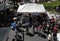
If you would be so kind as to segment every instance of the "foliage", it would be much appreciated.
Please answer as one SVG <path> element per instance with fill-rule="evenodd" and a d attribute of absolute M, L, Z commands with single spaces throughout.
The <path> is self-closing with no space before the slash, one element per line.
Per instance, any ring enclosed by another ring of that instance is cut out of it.
<path fill-rule="evenodd" d="M 59 5 L 60 5 L 60 1 L 54 1 L 50 3 L 46 2 L 43 2 L 43 4 L 46 9 L 46 10 L 51 11 L 55 11 L 55 7 Z"/>

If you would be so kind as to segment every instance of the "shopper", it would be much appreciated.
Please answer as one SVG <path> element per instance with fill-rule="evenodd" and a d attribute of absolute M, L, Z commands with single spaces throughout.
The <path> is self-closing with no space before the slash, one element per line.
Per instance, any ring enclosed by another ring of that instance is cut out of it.
<path fill-rule="evenodd" d="M 54 27 L 55 23 L 55 19 L 53 15 L 50 22 L 51 23 L 51 27 Z"/>
<path fill-rule="evenodd" d="M 57 41 L 57 37 L 58 29 L 56 24 L 53 29 L 53 40 L 56 41 Z"/>
<path fill-rule="evenodd" d="M 42 25 L 40 25 L 38 26 L 39 36 L 40 36 L 42 32 Z"/>

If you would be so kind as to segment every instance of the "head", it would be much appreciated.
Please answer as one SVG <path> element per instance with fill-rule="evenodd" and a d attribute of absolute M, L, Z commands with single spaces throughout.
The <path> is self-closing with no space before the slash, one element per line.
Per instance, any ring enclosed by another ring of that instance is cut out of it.
<path fill-rule="evenodd" d="M 54 18 L 54 16 L 51 17 Z"/>

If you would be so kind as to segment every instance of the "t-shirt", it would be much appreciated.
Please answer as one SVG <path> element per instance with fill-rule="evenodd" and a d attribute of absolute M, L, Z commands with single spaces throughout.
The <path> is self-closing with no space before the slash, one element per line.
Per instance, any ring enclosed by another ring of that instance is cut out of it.
<path fill-rule="evenodd" d="M 55 26 L 53 29 L 53 33 L 55 34 L 59 31 L 58 30 Z"/>
<path fill-rule="evenodd" d="M 53 18 L 51 18 L 51 22 L 54 22 L 56 20 Z"/>

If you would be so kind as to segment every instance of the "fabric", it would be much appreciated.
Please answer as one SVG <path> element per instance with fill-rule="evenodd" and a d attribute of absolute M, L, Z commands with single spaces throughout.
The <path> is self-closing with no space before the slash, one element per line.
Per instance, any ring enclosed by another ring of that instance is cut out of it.
<path fill-rule="evenodd" d="M 39 13 L 46 12 L 45 8 L 44 8 L 43 4 L 39 4 L 33 3 L 27 3 L 23 5 L 20 5 L 18 9 L 17 10 L 18 13 Z"/>

